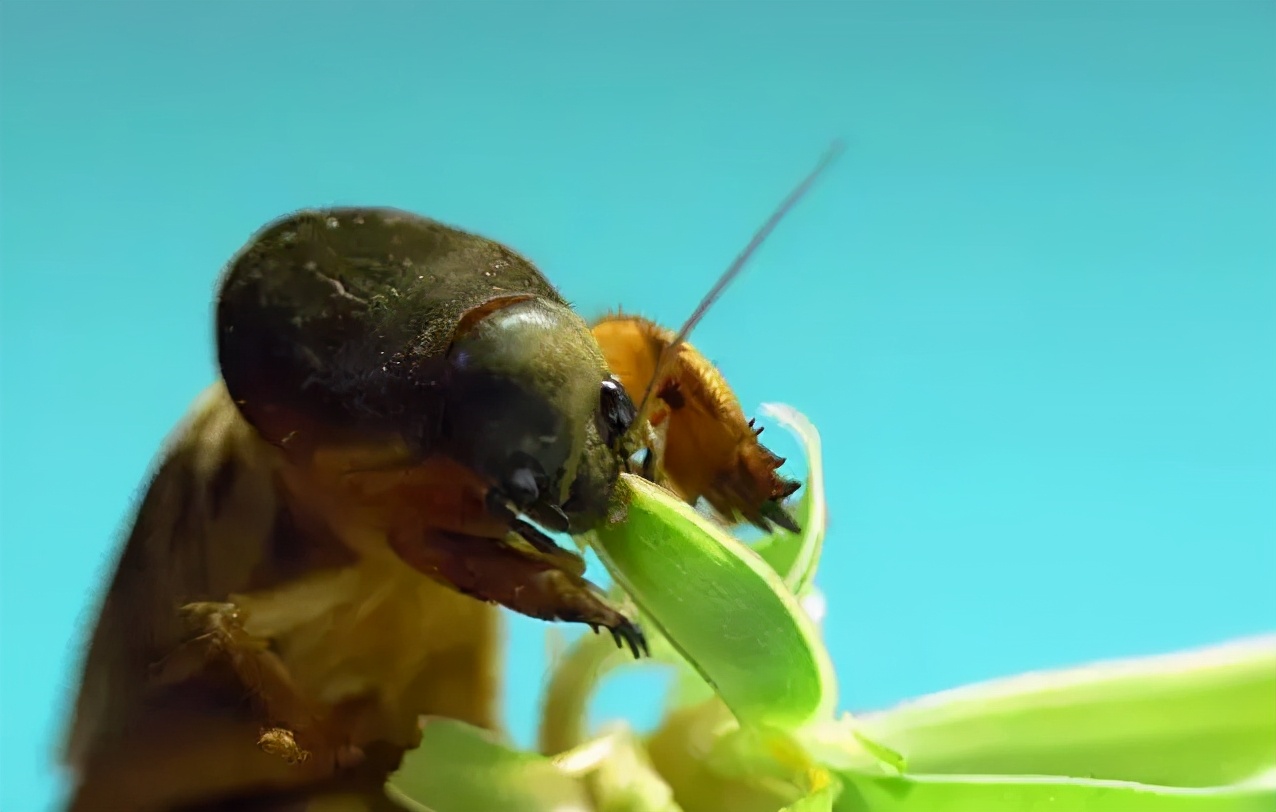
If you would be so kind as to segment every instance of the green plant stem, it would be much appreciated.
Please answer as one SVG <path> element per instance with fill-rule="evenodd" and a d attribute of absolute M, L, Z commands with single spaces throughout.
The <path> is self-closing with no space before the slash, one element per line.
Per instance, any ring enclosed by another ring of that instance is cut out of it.
<path fill-rule="evenodd" d="M 585 727 L 588 707 L 596 687 L 607 673 L 626 661 L 627 655 L 618 649 L 609 637 L 598 635 L 582 635 L 567 649 L 560 662 L 550 670 L 550 679 L 545 692 L 538 734 L 538 747 L 540 754 L 554 756 L 580 746 L 586 739 Z"/>
<path fill-rule="evenodd" d="M 1199 790 L 1144 786 L 1122 782 L 997 776 L 845 776 L 843 792 L 832 806 L 835 812 L 1063 812 L 1272 812 L 1276 799 L 1271 790 L 1257 787 L 1239 787 Z"/>
<path fill-rule="evenodd" d="M 1276 765 L 1276 636 L 1183 653 L 1113 662 L 993 681 L 932 695 L 886 711 L 856 716 L 862 729 L 875 740 L 905 752 L 911 774 L 1052 775 L 1107 779 L 1177 787 L 1217 787 L 1232 784 Z"/>

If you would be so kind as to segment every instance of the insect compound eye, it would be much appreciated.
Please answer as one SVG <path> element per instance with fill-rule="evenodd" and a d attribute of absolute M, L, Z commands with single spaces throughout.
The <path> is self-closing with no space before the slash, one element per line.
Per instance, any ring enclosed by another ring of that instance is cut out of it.
<path fill-rule="evenodd" d="M 628 431 L 636 418 L 636 409 L 631 399 L 619 381 L 612 376 L 602 381 L 600 393 L 600 412 L 602 433 L 605 441 L 609 446 L 615 446 Z"/>

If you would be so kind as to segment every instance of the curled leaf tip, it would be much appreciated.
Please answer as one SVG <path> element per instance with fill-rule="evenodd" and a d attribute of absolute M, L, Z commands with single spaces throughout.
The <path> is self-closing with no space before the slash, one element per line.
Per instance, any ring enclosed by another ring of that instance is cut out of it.
<path fill-rule="evenodd" d="M 641 611 L 644 619 L 657 629 L 741 719 L 782 726 L 797 725 L 831 712 L 837 692 L 831 662 L 815 627 L 778 575 L 749 548 L 718 528 L 671 493 L 636 476 L 625 474 L 618 485 L 630 507 L 626 523 L 602 528 L 593 535 L 600 560 Z"/>

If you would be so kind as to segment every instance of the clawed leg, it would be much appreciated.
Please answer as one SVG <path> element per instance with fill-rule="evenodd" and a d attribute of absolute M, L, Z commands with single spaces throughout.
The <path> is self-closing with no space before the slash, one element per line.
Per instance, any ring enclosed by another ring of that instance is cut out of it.
<path fill-rule="evenodd" d="M 653 446 L 656 453 L 643 459 L 642 476 L 663 486 L 693 505 L 703 497 L 729 527 L 746 520 L 769 534 L 777 526 L 796 534 L 801 528 L 783 504 L 800 485 L 777 472 L 784 462 L 757 440 L 762 430 L 746 417 L 733 390 L 717 366 L 688 343 L 678 343 L 677 334 L 652 321 L 634 315 L 614 313 L 595 321 L 591 328 L 614 375 L 633 396 L 652 390 L 639 416 L 640 430 L 650 429 L 662 435 Z"/>
<path fill-rule="evenodd" d="M 253 791 L 267 792 L 295 790 L 331 779 L 333 772 L 314 758 L 292 764 L 253 745 L 261 725 L 224 708 L 169 708 L 159 705 L 142 715 L 129 733 L 92 752 L 81 767 L 67 807 L 68 812 L 171 812 L 189 805 Z"/>
<path fill-rule="evenodd" d="M 267 641 L 252 636 L 245 630 L 242 610 L 229 603 L 202 602 L 182 607 L 182 613 L 197 635 L 192 641 L 156 666 L 151 680 L 156 687 L 167 687 L 193 677 L 218 660 L 229 666 L 247 691 L 251 693 L 264 718 L 257 746 L 291 764 L 299 764 L 314 758 L 332 765 L 333 772 L 357 765 L 364 757 L 360 750 L 342 739 L 340 717 L 357 714 L 358 708 L 342 708 L 326 712 L 300 696 L 285 665 L 269 648 Z"/>
<path fill-rule="evenodd" d="M 450 584 L 459 591 L 481 600 L 497 603 L 525 615 L 541 619 L 583 623 L 595 628 L 604 627 L 610 631 L 618 646 L 628 645 L 636 658 L 649 654 L 646 639 L 639 627 L 610 603 L 598 588 L 578 574 L 558 568 L 552 559 L 510 545 L 503 541 L 432 530 L 422 534 L 395 534 L 391 542 L 401 558 L 419 571 Z"/>
<path fill-rule="evenodd" d="M 483 539 L 497 545 L 504 539 L 515 544 L 531 557 L 542 559 L 551 566 L 578 575 L 583 574 L 585 565 L 581 557 L 561 548 L 537 527 L 521 517 L 517 509 L 506 504 L 504 498 L 475 475 L 473 471 L 442 455 L 436 455 L 407 471 L 383 472 L 358 472 L 357 477 L 361 486 L 375 494 L 372 498 L 392 507 L 388 512 L 399 518 L 389 523 L 400 530 L 388 532 L 407 538 L 422 530 L 421 516 L 429 516 L 429 525 L 433 530 Z"/>
<path fill-rule="evenodd" d="M 515 519 L 511 525 L 514 535 L 496 543 L 508 544 L 512 541 L 520 546 L 523 541 L 528 545 L 527 551 L 531 553 L 531 557 L 548 566 L 578 578 L 582 577 L 586 567 L 584 559 L 580 555 L 560 547 L 534 525 L 521 519 Z"/>

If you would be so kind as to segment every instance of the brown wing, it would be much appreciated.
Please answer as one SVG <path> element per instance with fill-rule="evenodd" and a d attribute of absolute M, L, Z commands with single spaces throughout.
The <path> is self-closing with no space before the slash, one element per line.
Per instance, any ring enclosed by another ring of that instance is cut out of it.
<path fill-rule="evenodd" d="M 200 398 L 186 424 L 177 431 L 147 489 L 113 575 L 89 643 L 63 758 L 72 771 L 74 812 L 95 812 L 119 809 L 167 811 L 177 799 L 211 798 L 230 793 L 299 787 L 327 777 L 330 768 L 314 758 L 298 766 L 257 747 L 262 721 L 250 688 L 223 671 L 193 672 L 193 681 L 170 683 L 160 677 L 187 650 L 192 632 L 180 609 L 192 603 L 226 601 L 228 596 L 284 587 L 314 572 L 338 572 L 353 560 L 351 551 L 316 528 L 300 530 L 275 478 L 276 449 L 262 442 L 219 384 Z M 419 675 L 407 701 L 422 703 L 422 712 L 444 715 L 492 728 L 496 727 L 499 616 L 492 606 L 472 600 L 423 578 L 421 599 L 390 611 L 418 611 L 423 604 L 449 633 L 402 641 L 403 650 L 421 649 L 429 668 Z M 368 761 L 369 775 L 393 762 L 399 752 L 390 746 Z"/>
<path fill-rule="evenodd" d="M 258 458 L 257 449 L 264 448 L 218 385 L 203 396 L 186 423 L 176 433 L 144 495 L 105 596 L 89 644 L 64 756 L 66 763 L 79 773 L 91 769 L 93 762 L 128 738 L 143 708 L 150 668 L 190 635 L 176 609 L 188 602 L 223 599 L 228 593 L 245 588 L 275 538 L 280 509 L 269 467 Z"/>

